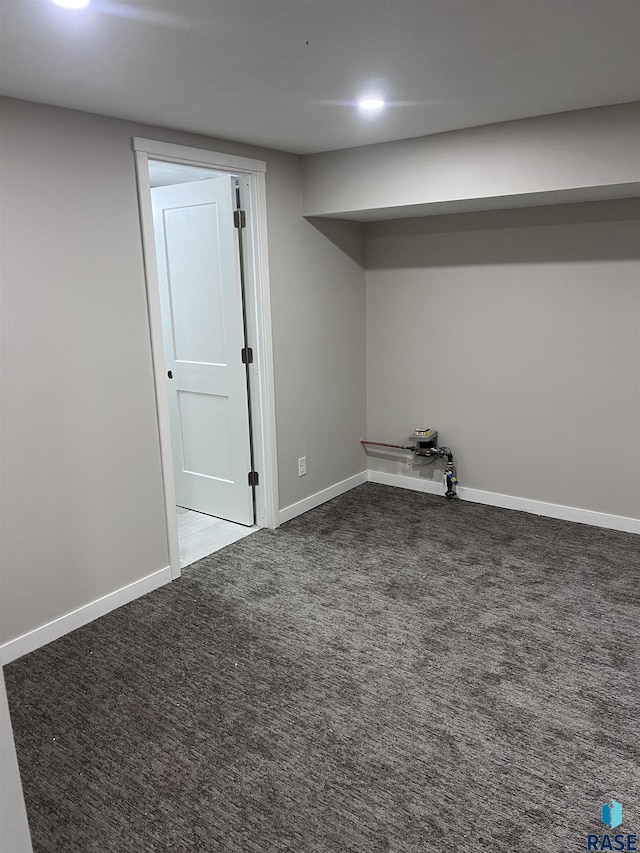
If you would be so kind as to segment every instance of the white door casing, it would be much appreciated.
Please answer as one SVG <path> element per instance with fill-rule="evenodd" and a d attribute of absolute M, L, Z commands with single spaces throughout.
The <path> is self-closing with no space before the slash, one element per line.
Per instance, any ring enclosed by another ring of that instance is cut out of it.
<path fill-rule="evenodd" d="M 245 344 L 238 230 L 234 227 L 235 181 L 229 174 L 211 179 L 152 189 L 152 198 L 159 287 L 176 500 L 178 505 L 247 525 L 254 523 L 253 492 L 248 480 L 251 462 L 246 368 L 240 355 Z"/>
<path fill-rule="evenodd" d="M 268 251 L 266 188 L 266 163 L 260 160 L 134 136 L 132 142 L 136 172 L 152 358 L 168 552 L 172 579 L 178 579 L 181 574 L 177 525 L 169 410 L 164 354 L 151 193 L 148 164 L 149 159 L 210 169 L 239 176 L 244 205 L 247 212 L 247 226 L 243 231 L 245 289 L 248 344 L 253 348 L 254 360 L 248 370 L 251 391 L 254 464 L 260 475 L 260 485 L 255 490 L 256 525 L 275 529 L 279 524 L 278 460 L 277 456 L 274 375 Z"/>

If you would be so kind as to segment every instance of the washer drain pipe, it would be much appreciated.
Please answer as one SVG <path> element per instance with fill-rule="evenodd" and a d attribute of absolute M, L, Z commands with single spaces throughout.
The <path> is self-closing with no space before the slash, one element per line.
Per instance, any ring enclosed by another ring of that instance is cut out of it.
<path fill-rule="evenodd" d="M 457 498 L 456 487 L 459 482 L 456 475 L 456 468 L 453 453 L 450 448 L 446 447 L 428 446 L 420 446 L 419 441 L 423 436 L 415 435 L 416 443 L 411 445 L 404 445 L 366 440 L 360 441 L 363 446 L 373 446 L 390 448 L 408 451 L 422 457 L 447 458 L 444 472 L 446 489 L 445 496 L 449 501 Z"/>

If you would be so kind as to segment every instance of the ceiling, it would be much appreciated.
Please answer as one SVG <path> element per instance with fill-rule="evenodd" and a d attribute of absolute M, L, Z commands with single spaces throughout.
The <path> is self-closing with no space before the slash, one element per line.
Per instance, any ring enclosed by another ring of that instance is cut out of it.
<path fill-rule="evenodd" d="M 500 121 L 640 99 L 640 0 L 162 0 L 93 0 L 85 10 L 64 10 L 47 0 L 0 0 L 0 94 L 242 141 L 298 153 L 316 152 L 405 138 Z M 364 116 L 354 107 L 358 97 L 379 93 L 390 103 L 381 114 Z"/>
<path fill-rule="evenodd" d="M 186 183 L 219 177 L 225 173 L 206 168 L 197 167 L 184 164 L 150 160 L 148 162 L 148 167 L 149 181 L 152 188 Z"/>

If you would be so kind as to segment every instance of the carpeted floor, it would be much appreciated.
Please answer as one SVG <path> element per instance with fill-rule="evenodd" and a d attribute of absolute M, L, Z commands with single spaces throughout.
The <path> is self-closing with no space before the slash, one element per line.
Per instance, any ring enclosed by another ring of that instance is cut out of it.
<path fill-rule="evenodd" d="M 640 553 L 636 536 L 367 484 L 284 525 L 277 531 L 261 531 L 194 565 L 177 581 L 8 666 L 5 673 L 35 853 L 148 853 L 426 853 L 492 851 L 496 853 L 552 853 L 586 849 L 586 833 L 603 833 L 599 807 L 613 796 L 624 805 L 623 832 L 640 832 Z"/>

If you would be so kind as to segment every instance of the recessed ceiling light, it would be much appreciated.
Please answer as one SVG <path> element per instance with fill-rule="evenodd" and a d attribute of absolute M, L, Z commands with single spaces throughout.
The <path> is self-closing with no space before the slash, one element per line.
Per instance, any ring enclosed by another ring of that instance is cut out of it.
<path fill-rule="evenodd" d="M 52 0 L 55 4 L 65 8 L 76 9 L 83 8 L 89 4 L 89 0 Z"/>
<path fill-rule="evenodd" d="M 371 112 L 379 110 L 384 107 L 385 103 L 382 99 L 378 98 L 365 98 L 360 100 L 358 104 L 360 109 Z"/>

